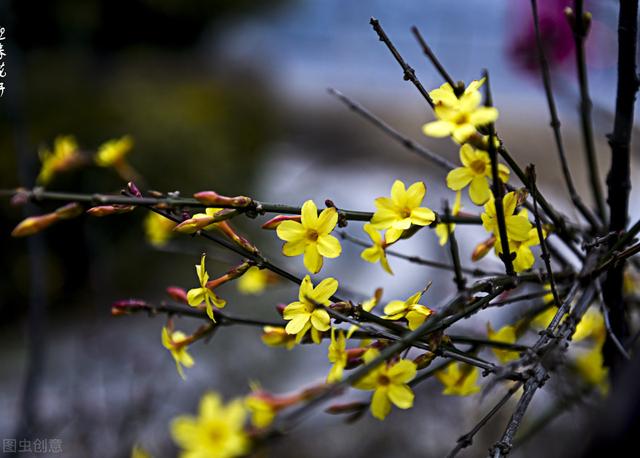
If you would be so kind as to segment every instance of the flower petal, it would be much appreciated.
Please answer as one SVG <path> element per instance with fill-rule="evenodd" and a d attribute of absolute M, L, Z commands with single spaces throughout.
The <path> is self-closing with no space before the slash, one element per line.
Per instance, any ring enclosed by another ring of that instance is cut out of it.
<path fill-rule="evenodd" d="M 338 219 L 338 211 L 334 208 L 325 208 L 320 214 L 317 221 L 317 225 L 316 229 L 319 234 L 329 234 L 335 227 L 337 223 Z"/>
<path fill-rule="evenodd" d="M 316 308 L 312 314 L 310 319 L 312 326 L 316 329 L 320 331 L 326 331 L 330 329 L 330 317 L 328 313 L 325 309 L 320 308 Z"/>
<path fill-rule="evenodd" d="M 320 271 L 322 267 L 323 263 L 323 257 L 319 253 L 316 244 L 309 244 L 306 248 L 304 254 L 304 265 L 310 272 L 314 274 Z"/>
<path fill-rule="evenodd" d="M 417 367 L 415 363 L 409 360 L 403 359 L 398 362 L 391 367 L 388 372 L 389 378 L 395 383 L 407 383 L 413 379 L 416 375 Z"/>
<path fill-rule="evenodd" d="M 302 238 L 304 239 L 300 239 L 293 241 L 286 242 L 283 246 L 282 251 L 283 255 L 288 256 L 296 256 L 300 255 L 304 253 L 306 246 L 310 243 L 306 239 Z"/>
<path fill-rule="evenodd" d="M 426 193 L 426 188 L 425 183 L 421 181 L 412 184 L 407 190 L 405 196 L 405 205 L 410 208 L 419 207 Z"/>
<path fill-rule="evenodd" d="M 303 227 L 309 229 L 309 228 L 314 229 L 317 227 L 318 216 L 318 212 L 315 203 L 311 200 L 307 200 L 303 205 L 301 211 L 301 222 Z"/>
<path fill-rule="evenodd" d="M 338 288 L 338 281 L 335 279 L 330 277 L 321 281 L 315 288 L 311 294 L 311 297 L 318 303 L 326 305 L 330 304 L 330 297 L 334 295 Z"/>
<path fill-rule="evenodd" d="M 412 390 L 405 384 L 393 384 L 389 386 L 388 395 L 391 402 L 399 408 L 404 409 L 408 409 L 412 407 L 414 399 L 414 394 Z"/>
<path fill-rule="evenodd" d="M 341 253 L 341 247 L 340 243 L 337 238 L 331 235 L 320 235 L 317 241 L 317 249 L 319 253 L 323 256 L 330 258 L 334 258 L 338 257 Z"/>
<path fill-rule="evenodd" d="M 471 185 L 469 189 L 469 194 L 471 199 L 474 204 L 479 205 L 483 205 L 490 199 L 491 195 L 489 184 L 485 176 L 475 176 L 471 182 Z"/>
<path fill-rule="evenodd" d="M 437 138 L 441 138 L 449 136 L 455 127 L 455 124 L 448 121 L 442 120 L 438 120 L 425 124 L 422 128 L 424 135 Z"/>
<path fill-rule="evenodd" d="M 391 191 L 391 197 L 392 201 L 395 206 L 401 207 L 405 206 L 406 200 L 406 195 L 405 184 L 400 180 L 395 180 L 392 186 Z"/>
<path fill-rule="evenodd" d="M 387 395 L 387 390 L 378 388 L 374 391 L 371 402 L 371 412 L 374 417 L 380 420 L 384 420 L 384 419 L 389 413 L 391 409 L 391 403 Z"/>
<path fill-rule="evenodd" d="M 276 231 L 279 238 L 286 241 L 293 241 L 304 240 L 305 235 L 306 231 L 302 224 L 296 221 L 287 220 L 282 222 L 277 226 Z"/>
<path fill-rule="evenodd" d="M 498 110 L 494 107 L 479 107 L 472 112 L 469 117 L 471 123 L 476 126 L 480 126 L 488 124 L 497 120 L 498 116 Z"/>
<path fill-rule="evenodd" d="M 458 191 L 466 186 L 470 183 L 474 176 L 470 169 L 464 167 L 460 167 L 454 169 L 449 172 L 446 178 L 447 185 L 451 190 Z"/>
<path fill-rule="evenodd" d="M 435 219 L 435 214 L 432 210 L 425 207 L 419 207 L 412 210 L 410 219 L 411 223 L 417 225 L 421 226 L 425 226 L 431 224 Z"/>

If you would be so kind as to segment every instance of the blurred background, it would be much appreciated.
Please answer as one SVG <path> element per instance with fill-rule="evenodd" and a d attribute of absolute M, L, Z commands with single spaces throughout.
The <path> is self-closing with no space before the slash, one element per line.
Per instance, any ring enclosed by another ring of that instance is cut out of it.
<path fill-rule="evenodd" d="M 127 134 L 136 142 L 129 161 L 144 176 L 146 188 L 189 195 L 203 189 L 296 205 L 307 199 L 332 199 L 338 207 L 372 211 L 374 198 L 387 194 L 394 179 L 427 182 L 427 205 L 440 210 L 444 199 L 453 200 L 441 170 L 413 155 L 348 109 L 326 91 L 331 86 L 354 98 L 410 137 L 457 162 L 457 147 L 448 141 L 424 138 L 420 128 L 433 115 L 369 26 L 369 17 L 375 16 L 429 90 L 442 83 L 409 31 L 416 24 L 455 80 L 470 82 L 486 67 L 491 73 L 494 101 L 500 110 L 499 130 L 520 164 L 536 163 L 541 189 L 574 219 L 562 181 L 537 68 L 529 2 L 420 0 L 401 1 L 279 0 L 266 1 L 176 0 L 4 0 L 0 5 L 0 26 L 5 28 L 6 91 L 0 101 L 0 188 L 33 187 L 39 168 L 38 149 L 52 144 L 57 135 L 74 135 L 83 151 L 92 152 L 104 141 Z M 202 393 L 211 388 L 228 398 L 247 394 L 249 380 L 259 380 L 266 389 L 280 393 L 319 381 L 327 374 L 326 347 L 305 346 L 292 352 L 263 346 L 257 328 L 223 328 L 209 344 L 191 347 L 197 364 L 182 382 L 159 338 L 164 317 L 110 317 L 111 302 L 125 298 L 163 300 L 166 286 L 196 287 L 193 267 L 206 250 L 210 274 L 221 274 L 239 259 L 200 240 L 182 237 L 157 250 L 145 241 L 142 211 L 101 219 L 82 217 L 56 226 L 33 239 L 11 239 L 8 235 L 25 212 L 2 199 L 0 203 L 0 333 L 0 437 L 61 438 L 64 457 L 126 457 L 134 443 L 142 444 L 156 458 L 176 455 L 167 424 L 178 413 L 193 412 Z M 349 426 L 339 418 L 317 413 L 263 456 L 364 456 L 375 457 L 442 456 L 490 407 L 496 393 L 468 398 L 444 398 L 437 380 L 420 385 L 414 410 L 393 412 L 383 424 L 368 416 Z M 394 278 L 359 258 L 360 249 L 344 241 L 341 259 L 327 262 L 318 279 L 334 275 L 354 301 L 369 297 L 377 287 L 385 287 L 383 302 L 408 296 L 434 281 L 423 303 L 436 307 L 455 289 L 449 275 L 393 259 Z M 589 193 L 578 130 L 578 101 L 571 33 L 562 14 L 563 0 L 539 0 L 544 34 L 575 182 L 587 200 Z M 587 53 L 601 171 L 608 169 L 606 134 L 611 128 L 615 89 L 616 2 L 587 1 L 594 18 Z M 235 314 L 275 319 L 275 304 L 292 302 L 298 288 L 279 282 L 261 296 L 242 296 L 232 284 L 219 290 Z M 578 449 L 587 419 L 579 405 L 561 416 L 542 433 L 546 456 L 565 456 Z M 125 183 L 112 170 L 89 167 L 56 176 L 47 189 L 80 192 L 118 192 Z M 270 257 L 303 276 L 302 259 L 279 257 L 280 241 L 250 220 L 239 220 L 238 227 Z M 431 230 L 399 244 L 397 250 L 447 262 L 448 258 Z M 531 421 L 550 412 L 564 393 L 551 383 L 535 403 Z M 502 415 L 485 430 L 465 456 L 482 456 L 507 419 Z M 483 336 L 488 316 L 496 327 L 509 322 L 510 313 L 500 312 L 464 323 L 461 330 Z M 458 234 L 464 261 L 484 235 L 460 226 Z M 514 451 L 514 456 L 539 456 L 540 443 L 535 437 Z M 198 324 L 183 317 L 177 327 L 192 331 Z M 499 269 L 497 261 L 486 258 L 480 266 Z M 349 225 L 350 233 L 362 235 L 360 224 Z M 637 215 L 640 203 L 631 199 L 632 212 Z M 474 212 L 465 192 L 462 205 Z M 53 209 L 56 205 L 41 205 L 38 213 Z M 363 392 L 347 396 L 363 400 Z"/>

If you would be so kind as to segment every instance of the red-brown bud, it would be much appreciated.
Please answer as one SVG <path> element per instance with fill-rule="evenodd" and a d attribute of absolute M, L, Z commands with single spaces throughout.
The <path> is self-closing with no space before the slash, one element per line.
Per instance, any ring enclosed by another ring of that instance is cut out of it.
<path fill-rule="evenodd" d="M 236 208 L 243 208 L 251 205 L 253 201 L 250 197 L 242 196 L 229 197 L 221 195 L 213 191 L 202 191 L 194 194 L 194 198 L 207 205 L 214 206 L 228 206 Z"/>
<path fill-rule="evenodd" d="M 292 221 L 301 222 L 301 215 L 279 215 L 264 223 L 261 227 L 268 230 L 275 230 L 278 226 L 278 225 L 284 221 Z"/>
<path fill-rule="evenodd" d="M 168 287 L 166 288 L 166 292 L 171 298 L 177 302 L 182 302 L 180 303 L 188 304 L 187 293 L 185 290 L 179 287 L 175 287 L 171 286 L 173 287 Z"/>

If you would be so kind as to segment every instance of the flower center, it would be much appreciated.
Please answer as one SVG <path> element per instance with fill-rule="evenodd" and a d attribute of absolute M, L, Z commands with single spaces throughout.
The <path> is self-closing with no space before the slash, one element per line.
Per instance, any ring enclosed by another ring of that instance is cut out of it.
<path fill-rule="evenodd" d="M 306 235 L 309 240 L 314 242 L 317 241 L 317 240 L 319 236 L 318 232 L 315 230 L 312 229 L 308 230 Z"/>
<path fill-rule="evenodd" d="M 411 215 L 411 209 L 410 209 L 406 207 L 400 211 L 401 218 L 409 218 Z"/>
<path fill-rule="evenodd" d="M 480 159 L 476 159 L 470 163 L 470 167 L 473 172 L 478 175 L 484 175 L 486 170 L 486 163 L 484 160 Z"/>
<path fill-rule="evenodd" d="M 386 375 L 385 374 L 381 374 L 378 378 L 378 385 L 385 386 L 389 385 L 391 382 L 390 378 Z"/>

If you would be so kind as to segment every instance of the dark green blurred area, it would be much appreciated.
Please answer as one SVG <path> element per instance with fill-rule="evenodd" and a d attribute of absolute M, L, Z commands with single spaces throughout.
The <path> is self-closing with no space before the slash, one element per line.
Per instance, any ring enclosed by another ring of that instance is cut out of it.
<path fill-rule="evenodd" d="M 33 186 L 39 167 L 37 148 L 51 144 L 57 135 L 74 135 L 83 151 L 91 155 L 102 142 L 129 133 L 136 143 L 129 161 L 144 177 L 148 188 L 164 191 L 181 190 L 186 196 L 198 190 L 211 189 L 230 194 L 250 191 L 257 159 L 278 136 L 279 122 L 266 83 L 248 68 L 237 68 L 222 61 L 213 53 L 217 29 L 236 19 L 275 9 L 285 2 L 171 0 L 99 1 L 74 0 L 45 2 L 19 0 L 4 3 L 0 10 L 7 37 L 6 71 L 14 73 L 6 80 L 7 92 L 0 105 L 0 187 Z M 49 309 L 62 314 L 87 301 L 103 303 L 109 286 L 108 297 L 144 292 L 163 270 L 162 255 L 144 247 L 140 214 L 111 217 L 98 221 L 83 217 L 46 231 Z M 9 239 L 8 233 L 23 216 L 22 209 L 10 207 L 3 198 L 0 215 L 2 263 L 0 309 L 6 325 L 26 315 L 29 276 L 25 239 Z M 118 192 L 125 183 L 113 170 L 91 167 L 59 175 L 46 188 L 79 192 Z M 29 179 L 20 183 L 17 158 L 20 150 L 26 153 Z M 118 259 L 119 253 L 129 253 L 131 259 Z M 27 134 L 23 140 L 14 134 L 22 130 Z M 42 205 L 43 213 L 56 206 Z"/>

